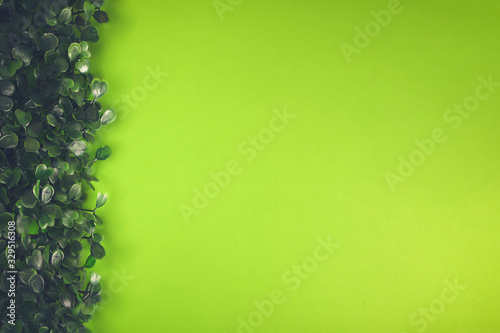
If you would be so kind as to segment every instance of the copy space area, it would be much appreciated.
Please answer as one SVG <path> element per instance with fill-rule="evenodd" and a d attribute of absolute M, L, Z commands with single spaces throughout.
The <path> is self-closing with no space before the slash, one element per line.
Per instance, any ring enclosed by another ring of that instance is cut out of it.
<path fill-rule="evenodd" d="M 91 327 L 97 332 L 255 333 L 373 333 L 462 333 L 499 331 L 500 231 L 500 69 L 498 36 L 500 7 L 492 1 L 301 1 L 228 0 L 186 1 L 123 0 L 106 2 L 110 23 L 102 26 L 100 43 L 92 46 L 92 73 L 110 84 L 102 104 L 116 109 L 118 119 L 103 131 L 98 143 L 112 146 L 113 157 L 96 166 L 97 190 L 109 193 L 109 199 L 101 214 L 107 257 L 94 268 L 102 275 L 103 301 Z"/>

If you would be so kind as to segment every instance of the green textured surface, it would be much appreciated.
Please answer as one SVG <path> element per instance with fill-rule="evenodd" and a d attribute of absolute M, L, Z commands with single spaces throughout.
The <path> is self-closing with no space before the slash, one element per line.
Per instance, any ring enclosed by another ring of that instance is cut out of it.
<path fill-rule="evenodd" d="M 370 12 L 390 8 L 388 1 L 242 1 L 220 19 L 211 1 L 124 1 L 106 3 L 111 23 L 101 28 L 101 42 L 93 47 L 92 73 L 109 81 L 110 89 L 103 102 L 116 107 L 119 119 L 107 130 L 103 142 L 113 147 L 113 157 L 98 166 L 99 190 L 110 193 L 109 203 L 102 209 L 107 257 L 96 266 L 104 285 L 103 304 L 92 325 L 95 332 L 223 332 L 365 333 L 380 332 L 499 333 L 500 178 L 498 174 L 500 135 L 500 86 L 490 93 L 484 86 L 477 91 L 486 98 L 458 125 L 457 113 L 446 113 L 456 103 L 473 103 L 480 76 L 500 82 L 499 7 L 491 1 L 401 1 L 401 11 L 347 62 L 340 43 L 354 44 L 355 27 L 364 28 L 373 18 Z M 415 140 L 426 141 L 436 129 L 445 139 L 393 192 L 385 179 L 385 172 L 398 173 L 399 158 L 419 157 Z M 191 204 L 196 192 L 212 182 L 211 173 L 233 168 L 236 160 L 240 171 L 187 224 L 179 208 Z M 285 109 L 295 117 L 248 161 L 251 154 L 249 136 L 266 135 L 276 111 Z M 316 240 L 329 238 L 340 245 L 328 257 Z M 258 315 L 255 301 L 268 305 L 271 298 L 284 301 Z M 147 71 L 157 68 L 170 74 L 156 84 Z M 451 291 L 449 284 L 456 280 L 467 289 Z M 311 273 L 300 273 L 293 268 L 304 263 Z"/>

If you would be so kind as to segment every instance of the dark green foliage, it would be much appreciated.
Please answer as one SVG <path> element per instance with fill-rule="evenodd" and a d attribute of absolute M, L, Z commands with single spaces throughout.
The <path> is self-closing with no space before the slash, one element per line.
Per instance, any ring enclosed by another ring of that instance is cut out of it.
<path fill-rule="evenodd" d="M 0 333 L 9 332 L 91 332 L 83 325 L 90 320 L 100 299 L 101 285 L 97 274 L 89 271 L 106 253 L 102 244 L 103 236 L 95 230 L 103 224 L 95 211 L 107 202 L 107 195 L 99 193 L 94 207 L 87 209 L 81 207 L 87 195 L 83 190 L 85 183 L 94 189 L 92 182 L 98 181 L 92 174 L 92 165 L 110 157 L 112 151 L 108 146 L 100 147 L 92 157 L 87 150 L 99 128 L 113 121 L 116 114 L 111 110 L 105 110 L 97 100 L 106 93 L 108 87 L 106 82 L 93 77 L 89 72 L 89 42 L 99 41 L 99 32 L 92 24 L 108 22 L 108 15 L 101 10 L 104 0 L 0 0 Z M 16 309 L 16 326 L 9 325 L 6 308 L 11 298 L 8 294 L 9 286 L 6 279 L 8 270 L 17 270 Z M 10 222 L 15 224 L 15 267 L 10 267 L 7 258 Z M 82 242 L 88 243 L 84 250 Z"/>

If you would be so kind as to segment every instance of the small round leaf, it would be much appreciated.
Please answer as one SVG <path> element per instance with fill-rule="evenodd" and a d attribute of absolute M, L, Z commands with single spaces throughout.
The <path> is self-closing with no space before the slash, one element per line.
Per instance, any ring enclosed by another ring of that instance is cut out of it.
<path fill-rule="evenodd" d="M 116 113 L 113 110 L 109 109 L 104 112 L 101 117 L 101 123 L 104 125 L 106 125 L 114 121 L 116 117 Z"/>
<path fill-rule="evenodd" d="M 18 142 L 18 136 L 14 133 L 8 133 L 0 137 L 0 147 L 5 148 L 14 148 L 17 146 Z"/>
<path fill-rule="evenodd" d="M 88 59 L 83 59 L 81 60 L 76 62 L 75 64 L 75 68 L 81 72 L 79 73 L 87 73 L 89 69 L 90 65 L 90 63 Z"/>
<path fill-rule="evenodd" d="M 58 23 L 61 24 L 67 23 L 71 17 L 71 9 L 67 7 L 62 10 L 58 18 Z"/>
<path fill-rule="evenodd" d="M 68 200 L 72 200 L 76 198 L 80 195 L 81 191 L 81 185 L 79 184 L 74 184 L 69 191 L 68 196 Z"/>
<path fill-rule="evenodd" d="M 6 112 L 7 112 L 11 111 L 14 105 L 12 99 L 6 96 L 1 96 L 0 94 L 0 110 Z"/>
<path fill-rule="evenodd" d="M 30 112 L 25 112 L 19 109 L 18 108 L 15 112 L 16 117 L 19 122 L 22 126 L 26 128 L 29 124 L 31 121 L 32 117 Z"/>
<path fill-rule="evenodd" d="M 68 147 L 69 150 L 73 152 L 76 156 L 81 156 L 85 151 L 87 147 L 86 146 L 85 142 L 81 140 L 76 140 L 78 141 L 73 141 Z"/>
<path fill-rule="evenodd" d="M 14 84 L 8 81 L 4 80 L 0 80 L 0 93 L 7 96 L 12 96 L 14 93 L 16 89 Z"/>
<path fill-rule="evenodd" d="M 58 249 L 54 251 L 51 257 L 51 264 L 52 266 L 57 268 L 60 264 L 64 258 L 64 254 L 62 250 Z"/>
<path fill-rule="evenodd" d="M 40 49 L 45 50 L 43 51 L 53 50 L 57 47 L 58 43 L 58 39 L 54 34 L 50 33 L 45 33 L 40 39 L 38 43 Z"/>
<path fill-rule="evenodd" d="M 31 209 L 35 207 L 37 200 L 34 194 L 32 189 L 29 189 L 28 191 L 27 189 L 21 197 L 21 203 L 24 207 L 29 208 Z"/>
<path fill-rule="evenodd" d="M 109 146 L 105 145 L 105 146 L 98 148 L 95 155 L 95 159 L 100 160 L 105 160 L 111 156 L 112 152 L 111 148 Z"/>
<path fill-rule="evenodd" d="M 50 185 L 45 185 L 47 186 L 43 187 L 41 195 L 41 200 L 42 204 L 47 204 L 52 198 L 54 194 L 54 188 Z"/>
<path fill-rule="evenodd" d="M 104 4 L 104 0 L 91 0 L 91 2 L 95 7 L 99 8 Z"/>
<path fill-rule="evenodd" d="M 105 255 L 105 250 L 101 244 L 93 242 L 91 246 L 91 254 L 94 258 L 98 259 L 102 259 Z"/>
<path fill-rule="evenodd" d="M 75 298 L 74 294 L 67 291 L 63 291 L 65 292 L 60 293 L 59 298 L 60 303 L 64 306 L 62 307 L 70 308 L 73 306 L 75 299 Z"/>
<path fill-rule="evenodd" d="M 104 194 L 100 192 L 97 194 L 96 205 L 96 209 L 101 207 L 107 202 L 107 198 L 108 198 L 107 194 Z"/>
<path fill-rule="evenodd" d="M 92 91 L 92 93 L 95 99 L 97 99 L 104 95 L 107 92 L 108 86 L 106 81 L 102 81 L 98 79 L 93 79 L 91 83 Z"/>
<path fill-rule="evenodd" d="M 90 25 L 83 30 L 81 36 L 81 40 L 86 41 L 96 42 L 99 38 L 98 32 L 96 28 L 94 26 Z"/>
<path fill-rule="evenodd" d="M 53 174 L 54 170 L 55 169 L 49 168 L 44 164 L 41 164 L 37 166 L 35 172 L 35 177 L 40 180 L 43 180 L 47 179 Z"/>
<path fill-rule="evenodd" d="M 12 57 L 21 61 L 26 65 L 29 65 L 33 57 L 33 53 L 31 48 L 30 47 L 19 45 L 21 46 L 17 46 L 12 49 Z"/>
<path fill-rule="evenodd" d="M 99 10 L 100 11 L 95 11 L 93 15 L 94 19 L 99 23 L 105 23 L 109 21 L 109 19 L 107 14 L 105 11 Z"/>
<path fill-rule="evenodd" d="M 27 152 L 36 152 L 39 150 L 40 146 L 40 145 L 37 139 L 31 137 L 27 137 L 24 142 L 24 146 Z"/>
<path fill-rule="evenodd" d="M 32 255 L 26 258 L 26 264 L 31 267 L 37 270 L 37 271 L 41 270 L 43 263 L 43 256 L 40 250 L 37 249 L 33 251 Z"/>
<path fill-rule="evenodd" d="M 80 44 L 74 42 L 73 44 L 72 42 L 68 48 L 68 56 L 70 60 L 71 61 L 75 60 L 80 54 L 82 50 Z"/>
<path fill-rule="evenodd" d="M 84 263 L 84 267 L 88 268 L 92 268 L 95 264 L 96 263 L 96 259 L 91 255 L 89 255 L 86 260 L 85 265 Z"/>
<path fill-rule="evenodd" d="M 42 276 L 40 275 L 36 275 L 32 277 L 31 278 L 29 281 L 30 286 L 35 293 L 40 294 L 43 292 L 44 288 L 44 280 Z"/>

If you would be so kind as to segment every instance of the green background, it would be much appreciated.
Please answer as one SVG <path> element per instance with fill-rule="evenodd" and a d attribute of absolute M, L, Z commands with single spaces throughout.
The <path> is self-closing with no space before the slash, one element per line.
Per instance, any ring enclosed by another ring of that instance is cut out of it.
<path fill-rule="evenodd" d="M 347 62 L 340 43 L 354 44 L 355 30 L 374 20 L 370 12 L 388 9 L 388 1 L 282 1 L 246 0 L 232 6 L 222 21 L 210 0 L 144 1 L 106 1 L 110 22 L 100 28 L 101 41 L 92 47 L 91 73 L 109 83 L 110 88 L 102 103 L 117 110 L 118 118 L 97 140 L 114 148 L 112 158 L 96 166 L 97 189 L 111 195 L 101 212 L 107 257 L 94 268 L 102 275 L 103 303 L 90 327 L 96 332 L 267 332 L 350 333 L 387 332 L 499 333 L 500 209 L 499 145 L 500 90 L 492 93 L 456 130 L 442 118 L 448 108 L 474 94 L 480 76 L 500 79 L 499 45 L 500 7 L 493 1 L 401 1 L 402 10 Z M 384 176 L 386 172 L 396 173 L 400 162 L 418 148 L 414 140 L 426 140 L 437 127 L 443 130 L 447 139 L 392 192 Z M 181 205 L 193 205 L 194 191 L 212 182 L 210 172 L 220 172 L 234 159 L 242 170 L 187 223 L 180 210 Z M 278 109 L 297 116 L 249 162 L 237 147 L 267 127 Z M 340 246 L 295 289 L 282 276 L 314 255 L 318 238 L 329 238 Z M 256 309 L 254 302 L 268 300 L 273 290 L 282 290 L 285 300 L 256 327 L 238 329 L 238 317 L 246 320 Z M 439 302 L 449 282 L 456 280 L 467 287 L 451 304 Z M 409 321 L 421 307 L 428 308 L 432 303 L 440 312 L 424 324 Z M 154 87 L 147 68 L 170 73 Z"/>

